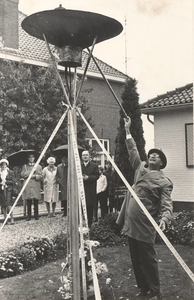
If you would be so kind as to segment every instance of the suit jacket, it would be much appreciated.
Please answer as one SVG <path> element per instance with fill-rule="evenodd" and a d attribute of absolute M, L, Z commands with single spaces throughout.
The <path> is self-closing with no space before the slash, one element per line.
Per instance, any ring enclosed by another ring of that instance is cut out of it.
<path fill-rule="evenodd" d="M 141 161 L 133 138 L 126 140 L 126 143 L 129 156 L 129 160 L 135 172 L 133 189 L 148 211 L 154 219 L 158 219 L 157 218 L 160 213 L 162 219 L 167 223 L 169 222 L 172 217 L 172 203 L 171 194 L 173 187 L 172 182 L 166 177 L 162 171 L 151 171 L 145 167 L 145 162 Z M 140 207 L 128 190 L 125 200 L 118 218 L 117 223 L 124 224 L 123 231 L 126 235 L 138 240 L 149 243 L 154 243 L 155 239 L 155 230 L 153 226 L 148 219 Z"/>
<path fill-rule="evenodd" d="M 82 174 L 86 174 L 89 177 L 88 180 L 83 181 L 84 183 L 85 194 L 86 200 L 86 205 L 92 205 L 95 203 L 97 195 L 96 194 L 96 187 L 97 179 L 99 178 L 99 174 L 98 165 L 92 162 L 89 162 L 86 167 L 83 162 L 81 165 L 82 169 Z"/>
<path fill-rule="evenodd" d="M 60 199 L 64 201 L 65 200 L 67 200 L 67 181 L 68 171 L 68 167 L 63 165 L 64 164 L 61 164 L 57 166 L 57 170 L 56 179 L 59 184 L 60 192 Z"/>

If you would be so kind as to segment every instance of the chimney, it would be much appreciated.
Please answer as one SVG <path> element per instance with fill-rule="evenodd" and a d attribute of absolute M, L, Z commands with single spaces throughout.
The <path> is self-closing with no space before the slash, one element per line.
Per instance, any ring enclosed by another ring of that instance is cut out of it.
<path fill-rule="evenodd" d="M 18 16 L 18 6 L 19 0 L 0 0 L 0 40 L 4 47 L 12 48 L 14 49 L 18 49 L 19 47 L 19 36 L 18 21 L 19 23 Z"/>

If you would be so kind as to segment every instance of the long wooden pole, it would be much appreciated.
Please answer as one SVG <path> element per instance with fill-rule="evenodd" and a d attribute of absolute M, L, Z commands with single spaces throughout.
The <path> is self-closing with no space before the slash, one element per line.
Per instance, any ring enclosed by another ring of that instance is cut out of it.
<path fill-rule="evenodd" d="M 58 70 L 57 66 L 57 62 L 56 62 L 51 50 L 46 38 L 45 34 L 43 34 L 43 37 L 47 46 L 47 48 L 51 57 L 51 59 L 53 63 L 53 65 L 55 69 L 55 71 L 61 85 L 63 92 L 64 95 L 68 105 L 71 106 L 70 101 L 65 88 L 61 77 Z"/>
<path fill-rule="evenodd" d="M 69 125 L 68 144 L 68 167 L 69 185 L 68 187 L 69 191 L 69 195 L 70 211 L 69 209 L 70 217 L 70 225 L 71 247 L 71 268 L 73 280 L 73 300 L 80 300 L 80 276 L 79 253 L 79 239 L 78 222 L 79 224 L 78 215 L 79 209 L 77 181 L 74 156 L 73 153 L 72 132 L 72 128 L 77 128 L 76 111 L 75 109 L 69 109 L 68 119 L 70 126 Z M 71 122 L 74 122 L 72 127 Z M 70 116 L 71 113 L 72 119 Z"/>
<path fill-rule="evenodd" d="M 118 104 L 123 112 L 125 117 L 127 118 L 128 116 L 121 103 L 114 91 L 106 77 L 100 67 L 95 58 L 92 54 L 91 50 L 88 47 L 87 49 L 93 60 L 96 65 L 96 66 L 101 74 L 112 94 L 116 100 Z"/>
<path fill-rule="evenodd" d="M 82 88 L 85 78 L 88 67 L 91 59 L 95 44 L 96 44 L 97 37 L 95 37 L 93 41 L 92 48 L 89 54 L 87 62 L 85 68 L 84 73 L 82 77 L 81 83 L 78 90 L 76 98 L 74 102 L 74 108 L 76 104 L 76 102 L 77 102 Z"/>

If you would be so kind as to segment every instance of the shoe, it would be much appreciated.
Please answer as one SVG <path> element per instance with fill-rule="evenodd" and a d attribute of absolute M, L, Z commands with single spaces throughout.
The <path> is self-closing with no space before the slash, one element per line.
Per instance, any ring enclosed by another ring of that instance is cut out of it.
<path fill-rule="evenodd" d="M 37 218 L 36 216 L 35 220 L 39 220 L 38 216 Z"/>
<path fill-rule="evenodd" d="M 27 219 L 26 217 L 26 221 L 30 221 L 32 219 L 28 217 Z"/>
<path fill-rule="evenodd" d="M 56 215 L 54 214 L 52 214 L 52 217 L 56 217 Z"/>
<path fill-rule="evenodd" d="M 139 297 L 148 295 L 150 292 L 149 290 L 141 289 L 141 291 L 136 294 L 136 297 Z"/>

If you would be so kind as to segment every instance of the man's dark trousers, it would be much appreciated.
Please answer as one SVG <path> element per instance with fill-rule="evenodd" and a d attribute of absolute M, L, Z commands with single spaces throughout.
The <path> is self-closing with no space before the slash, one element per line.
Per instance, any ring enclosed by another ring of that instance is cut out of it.
<path fill-rule="evenodd" d="M 93 216 L 94 205 L 90 204 L 85 206 L 87 207 L 87 212 L 88 224 L 89 228 L 92 226 Z"/>
<path fill-rule="evenodd" d="M 154 244 L 150 243 L 143 242 L 129 237 L 129 248 L 130 250 L 132 263 L 136 279 L 137 284 L 139 288 L 146 291 L 150 291 L 151 296 L 159 295 L 160 293 L 160 286 L 159 277 L 158 266 L 156 258 L 156 254 L 154 246 Z"/>

